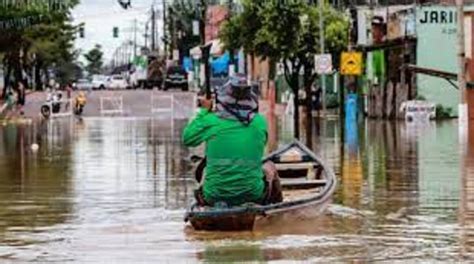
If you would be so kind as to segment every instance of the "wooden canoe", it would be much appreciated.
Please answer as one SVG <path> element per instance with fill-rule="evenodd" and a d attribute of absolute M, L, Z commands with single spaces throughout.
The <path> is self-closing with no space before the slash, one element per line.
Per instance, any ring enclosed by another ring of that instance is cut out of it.
<path fill-rule="evenodd" d="M 270 154 L 263 161 L 271 161 L 275 163 L 279 173 L 283 190 L 284 201 L 280 203 L 267 205 L 249 204 L 233 207 L 202 207 L 194 204 L 186 211 L 185 221 L 189 221 L 195 230 L 218 231 L 248 231 L 253 229 L 257 222 L 267 220 L 274 217 L 290 221 L 295 218 L 306 219 L 320 215 L 324 211 L 331 201 L 332 196 L 335 190 L 337 181 L 334 172 L 324 162 L 299 141 L 295 141 Z"/>

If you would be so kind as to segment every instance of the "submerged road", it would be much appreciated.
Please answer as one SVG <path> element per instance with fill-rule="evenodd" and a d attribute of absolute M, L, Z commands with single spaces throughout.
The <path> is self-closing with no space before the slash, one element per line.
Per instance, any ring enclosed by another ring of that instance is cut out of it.
<path fill-rule="evenodd" d="M 160 115 L 166 115 L 166 109 L 173 109 L 176 118 L 188 118 L 192 116 L 196 108 L 197 100 L 196 93 L 192 92 L 170 91 L 165 92 L 149 90 L 110 90 L 106 91 L 95 91 L 85 92 L 87 97 L 87 103 L 82 117 L 122 116 L 123 117 L 148 117 Z M 45 102 L 47 95 L 45 92 L 34 92 L 27 96 L 24 111 L 26 117 L 31 118 L 39 117 L 41 105 Z M 264 113 L 268 111 L 270 105 L 265 101 L 260 101 L 260 111 Z M 279 115 L 284 112 L 284 106 L 278 105 L 275 112 Z M 66 112 L 66 103 L 63 103 L 61 112 Z M 77 90 L 73 97 L 78 95 Z M 64 92 L 61 93 L 65 96 Z"/>
<path fill-rule="evenodd" d="M 469 151 L 460 155 L 457 122 L 451 121 L 420 128 L 398 123 L 366 121 L 352 135 L 341 140 L 339 121 L 323 122 L 315 133 L 313 149 L 333 167 L 339 179 L 338 190 L 328 211 L 318 219 L 262 227 L 254 232 L 236 233 L 217 233 L 195 232 L 183 223 L 183 214 L 192 199 L 196 184 L 193 178 L 193 167 L 187 158 L 192 152 L 180 143 L 180 134 L 187 120 L 162 120 L 142 118 L 83 118 L 36 122 L 26 125 L 8 124 L 0 128 L 0 262 L 29 262 L 85 263 L 90 262 L 119 263 L 180 263 L 249 261 L 254 262 L 277 261 L 290 262 L 295 260 L 316 263 L 389 261 L 394 262 L 466 262 L 474 259 L 472 191 L 474 155 Z M 277 120 L 276 129 L 268 136 L 278 138 L 278 145 L 290 141 L 288 122 L 283 118 Z M 39 143 L 40 149 L 35 153 L 29 148 L 32 143 Z"/>
<path fill-rule="evenodd" d="M 85 91 L 87 98 L 87 103 L 83 115 L 85 117 L 95 117 L 112 114 L 112 110 L 116 111 L 115 115 L 141 117 L 148 117 L 153 114 L 152 109 L 160 107 L 164 108 L 168 108 L 172 107 L 169 99 L 172 95 L 175 100 L 175 107 L 183 106 L 186 108 L 192 107 L 194 103 L 195 93 L 189 92 L 163 92 L 148 90 L 113 90 L 104 91 Z M 26 104 L 24 110 L 26 116 L 31 118 L 38 117 L 41 105 L 45 102 L 47 95 L 45 92 L 35 92 L 28 95 L 26 99 Z M 77 96 L 77 90 L 72 97 Z M 62 92 L 65 99 L 66 93 Z M 121 113 L 116 112 L 121 109 Z M 62 111 L 66 110 L 64 106 Z M 62 106 L 66 105 L 64 102 Z"/>

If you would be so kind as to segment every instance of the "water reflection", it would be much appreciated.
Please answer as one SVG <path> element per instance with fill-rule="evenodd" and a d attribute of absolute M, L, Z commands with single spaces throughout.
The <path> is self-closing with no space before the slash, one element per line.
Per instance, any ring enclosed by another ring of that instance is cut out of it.
<path fill-rule="evenodd" d="M 0 260 L 75 262 L 164 262 L 176 259 L 182 262 L 202 261 L 207 262 L 289 260 L 328 262 L 395 260 L 401 261 L 466 260 L 473 257 L 473 215 L 471 179 L 474 169 L 474 156 L 472 148 L 474 129 L 470 133 L 465 154 L 459 159 L 456 122 L 445 122 L 423 127 L 412 126 L 402 123 L 368 121 L 348 124 L 342 130 L 338 119 L 314 124 L 313 149 L 333 167 L 339 179 L 338 191 L 328 212 L 317 219 L 259 227 L 254 233 L 199 233 L 184 227 L 182 216 L 192 197 L 192 190 L 196 187 L 189 155 L 202 153 L 203 149 L 189 149 L 182 146 L 179 136 L 186 121 L 159 119 L 99 119 L 67 120 L 0 127 Z M 291 120 L 268 115 L 269 131 L 269 151 L 291 140 Z M 30 147 L 33 142 L 40 145 L 38 152 L 33 152 Z"/>
<path fill-rule="evenodd" d="M 239 243 L 233 243 L 229 245 L 220 245 L 218 246 L 208 245 L 203 252 L 198 254 L 198 259 L 207 263 L 224 262 L 232 262 L 237 260 L 243 262 L 262 262 L 269 259 L 265 257 L 261 247 L 258 245 L 253 245 L 244 241 Z"/>
<path fill-rule="evenodd" d="M 65 124 L 51 124 L 40 123 L 32 125 L 6 125 L 0 132 L 3 144 L 0 144 L 0 192 L 0 237 L 4 244 L 17 246 L 40 242 L 44 239 L 38 236 L 25 239 L 21 238 L 25 233 L 41 231 L 49 226 L 66 222 L 69 218 L 72 211 L 71 194 L 71 156 L 70 150 L 72 146 L 69 133 L 62 133 Z M 33 152 L 30 147 L 32 143 L 38 143 L 47 146 L 38 153 Z M 45 126 L 49 126 L 51 133 L 42 134 L 41 129 L 49 129 Z"/>
<path fill-rule="evenodd" d="M 461 141 L 465 146 L 461 148 L 461 154 L 464 156 L 461 162 L 462 166 L 462 173 L 460 205 L 459 222 L 462 227 L 461 234 L 461 255 L 467 259 L 474 257 L 474 124 L 471 123 L 468 128 L 467 143 L 465 139 Z"/>
<path fill-rule="evenodd" d="M 360 207 L 363 176 L 362 169 L 362 164 L 359 153 L 359 142 L 358 138 L 359 134 L 358 120 L 346 118 L 345 122 L 344 133 L 344 147 L 342 156 L 341 177 L 341 182 L 342 190 L 341 194 L 345 205 L 356 208 Z"/>
<path fill-rule="evenodd" d="M 190 151 L 180 146 L 180 133 L 186 121 L 162 122 L 155 120 L 118 120 L 96 119 L 86 120 L 66 119 L 25 125 L 10 125 L 0 128 L 0 195 L 0 258 L 27 260 L 42 260 L 42 255 L 56 246 L 62 248 L 53 254 L 47 254 L 46 259 L 57 261 L 77 258 L 76 253 L 68 252 L 67 243 L 71 243 L 70 238 L 74 238 L 75 246 L 86 248 L 105 233 L 108 241 L 112 237 L 122 233 L 139 232 L 135 224 L 127 225 L 129 214 L 137 214 L 129 220 L 135 222 L 146 214 L 158 220 L 156 212 L 147 212 L 147 210 L 169 210 L 166 214 L 161 213 L 161 219 L 173 218 L 181 220 L 183 208 L 187 206 L 194 183 L 189 178 L 191 167 L 185 160 Z M 31 143 L 37 143 L 40 147 L 37 153 L 31 150 Z M 21 245 L 31 245 L 28 249 L 16 250 Z M 180 227 L 183 222 L 174 220 Z M 89 232 L 94 229 L 97 234 Z M 172 212 L 179 209 L 179 213 Z"/>

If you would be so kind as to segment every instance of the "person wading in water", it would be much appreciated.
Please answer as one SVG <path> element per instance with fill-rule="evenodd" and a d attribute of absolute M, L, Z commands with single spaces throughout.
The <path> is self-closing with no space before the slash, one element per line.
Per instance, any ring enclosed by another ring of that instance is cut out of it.
<path fill-rule="evenodd" d="M 267 123 L 264 117 L 258 113 L 258 96 L 248 83 L 246 77 L 240 76 L 234 76 L 225 85 L 217 89 L 216 96 L 216 108 L 213 112 L 213 101 L 205 99 L 200 100 L 201 108 L 196 118 L 185 127 L 183 134 L 183 141 L 186 146 L 195 147 L 206 142 L 205 176 L 201 183 L 201 187 L 195 194 L 198 204 L 202 206 L 207 205 L 211 206 L 223 202 L 230 206 L 240 205 L 248 202 L 262 204 L 277 203 L 283 201 L 279 178 L 274 164 L 270 163 L 262 164 L 262 160 L 268 137 L 267 132 Z"/>
<path fill-rule="evenodd" d="M 23 81 L 19 81 L 17 87 L 17 107 L 18 111 L 22 117 L 24 114 L 24 108 L 26 101 L 26 89 L 25 85 Z"/>

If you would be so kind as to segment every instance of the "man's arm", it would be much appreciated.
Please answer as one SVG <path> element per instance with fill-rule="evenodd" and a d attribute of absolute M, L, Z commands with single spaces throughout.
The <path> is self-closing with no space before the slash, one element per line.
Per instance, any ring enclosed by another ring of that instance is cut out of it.
<path fill-rule="evenodd" d="M 258 124 L 258 128 L 265 134 L 265 146 L 268 142 L 269 136 L 268 124 L 266 119 L 263 115 L 259 114 L 258 115 L 259 120 Z"/>
<path fill-rule="evenodd" d="M 186 146 L 190 147 L 194 147 L 199 145 L 207 139 L 209 138 L 210 133 L 210 129 L 213 125 L 209 122 L 209 118 L 210 113 L 207 109 L 201 108 L 198 114 L 185 128 L 183 134 L 183 142 Z"/>

